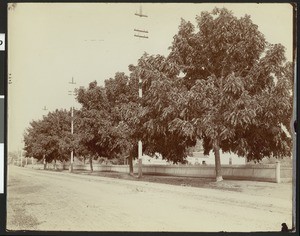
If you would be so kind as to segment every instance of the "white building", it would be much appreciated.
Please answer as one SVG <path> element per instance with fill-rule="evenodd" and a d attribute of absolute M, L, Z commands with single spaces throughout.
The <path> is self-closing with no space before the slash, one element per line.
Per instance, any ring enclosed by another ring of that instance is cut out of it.
<path fill-rule="evenodd" d="M 196 145 L 195 149 L 197 149 L 197 151 L 193 151 L 186 159 L 187 160 L 187 164 L 192 165 L 202 165 L 200 164 L 214 165 L 215 163 L 215 159 L 214 152 L 210 151 L 209 155 L 204 155 L 203 152 L 203 147 L 199 148 L 199 145 Z M 236 154 L 230 153 L 223 153 L 221 150 L 220 154 L 221 160 L 221 165 L 245 165 L 246 163 L 246 158 L 242 157 L 238 157 Z M 157 157 L 152 157 L 145 155 L 143 155 L 142 160 L 143 165 L 167 165 L 174 164 L 171 162 L 167 162 L 169 161 L 164 160 L 160 154 L 157 154 Z M 137 158 L 134 162 L 134 164 L 138 162 Z"/>
<path fill-rule="evenodd" d="M 157 157 L 151 157 L 147 155 L 143 155 L 142 157 L 142 161 L 143 165 L 167 165 L 172 164 L 172 163 L 165 160 L 163 160 L 162 156 L 159 154 L 157 154 Z M 135 164 L 139 163 L 138 162 L 138 159 L 136 159 L 132 162 Z"/>
<path fill-rule="evenodd" d="M 192 155 L 187 157 L 188 164 L 194 164 L 192 165 L 203 164 L 214 165 L 215 163 L 215 159 L 214 152 L 212 151 L 208 154 L 210 155 L 204 155 L 203 152 L 193 152 Z M 230 153 L 222 153 L 221 151 L 220 155 L 221 161 L 221 165 L 231 165 L 229 164 L 236 165 L 245 165 L 246 163 L 246 158 L 242 157 L 238 157 L 236 154 Z"/>

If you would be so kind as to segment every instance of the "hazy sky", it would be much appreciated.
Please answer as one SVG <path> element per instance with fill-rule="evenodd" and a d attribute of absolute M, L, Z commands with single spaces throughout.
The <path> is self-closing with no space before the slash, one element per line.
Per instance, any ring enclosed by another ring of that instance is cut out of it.
<path fill-rule="evenodd" d="M 9 117 L 8 132 L 8 147 L 10 152 L 22 147 L 21 141 L 24 132 L 30 121 L 41 118 L 44 114 L 57 108 L 70 108 L 73 100 L 75 107 L 79 107 L 67 91 L 72 89 L 69 82 L 73 76 L 77 87 L 86 86 L 92 81 L 97 80 L 98 84 L 103 85 L 105 80 L 113 77 L 116 72 L 123 72 L 128 73 L 128 64 L 135 64 L 145 50 L 150 54 L 168 54 L 168 48 L 171 44 L 173 37 L 177 32 L 181 17 L 195 23 L 195 17 L 202 11 L 211 10 L 215 7 L 226 7 L 239 17 L 249 14 L 269 42 L 282 44 L 286 47 L 288 60 L 292 60 L 292 6 L 288 4 L 234 4 L 172 3 L 146 3 L 142 5 L 143 13 L 147 14 L 149 18 L 141 18 L 134 15 L 140 8 L 140 4 L 135 3 L 18 3 L 16 7 L 8 12 L 8 47 L 9 59 L 8 72 L 11 73 L 12 82 L 9 86 L 8 94 L 9 102 L 8 113 Z M 142 39 L 134 37 L 134 28 L 149 30 L 149 39 Z M 42 110 L 45 105 L 49 111 Z"/>

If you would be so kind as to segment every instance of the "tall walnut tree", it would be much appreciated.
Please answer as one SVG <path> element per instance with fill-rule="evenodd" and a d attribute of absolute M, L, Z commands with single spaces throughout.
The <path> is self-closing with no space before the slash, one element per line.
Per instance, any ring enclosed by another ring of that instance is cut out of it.
<path fill-rule="evenodd" d="M 182 20 L 178 32 L 175 36 L 168 59 L 172 63 L 177 64 L 184 74 L 183 83 L 188 90 L 189 110 L 189 121 L 193 126 L 196 133 L 204 142 L 205 154 L 211 150 L 215 152 L 216 171 L 216 180 L 222 180 L 220 157 L 220 150 L 227 152 L 232 152 L 245 157 L 249 160 L 259 160 L 266 156 L 284 157 L 291 154 L 291 139 L 283 129 L 283 125 L 289 130 L 292 108 L 293 65 L 289 62 L 285 62 L 284 47 L 280 44 L 271 44 L 266 41 L 263 34 L 258 30 L 258 26 L 253 23 L 248 15 L 238 18 L 225 8 L 216 8 L 210 12 L 203 12 L 196 17 L 198 32 L 192 23 Z"/>
<path fill-rule="evenodd" d="M 100 157 L 115 158 L 120 158 L 120 154 L 122 154 L 128 145 L 127 141 L 128 137 L 126 134 L 128 133 L 128 128 L 124 122 L 120 118 L 122 111 L 119 100 L 125 99 L 123 102 L 127 104 L 127 97 L 122 94 L 123 84 L 121 83 L 117 86 L 113 86 L 113 79 L 105 81 L 107 87 L 98 86 L 96 81 L 90 83 L 88 88 L 80 88 L 77 92 L 77 100 L 82 106 L 80 113 L 79 131 L 80 133 L 80 148 L 79 152 L 83 155 L 88 155 L 90 158 L 90 162 L 92 157 L 96 158 Z M 123 74 L 117 72 L 116 76 L 121 82 Z"/>
<path fill-rule="evenodd" d="M 137 157 L 137 148 L 138 138 L 136 134 L 137 126 L 139 123 L 139 115 L 140 107 L 138 99 L 138 80 L 134 72 L 135 68 L 133 65 L 129 65 L 129 69 L 131 72 L 129 76 L 119 72 L 115 74 L 115 77 L 105 81 L 105 87 L 111 109 L 111 116 L 114 121 L 114 125 L 115 129 L 118 134 L 117 144 L 120 148 L 119 155 L 124 157 L 128 160 L 129 166 L 129 170 L 130 174 L 133 174 L 133 159 Z"/>
<path fill-rule="evenodd" d="M 188 149 L 196 144 L 196 137 L 192 127 L 188 124 L 185 112 L 188 105 L 186 98 L 186 88 L 182 84 L 181 79 L 177 77 L 179 70 L 176 64 L 170 63 L 165 57 L 160 55 L 152 56 L 145 54 L 139 61 L 136 69 L 138 76 L 142 81 L 142 85 L 143 96 L 140 100 L 142 110 L 140 114 L 140 125 L 138 131 L 144 146 L 144 152 L 149 155 L 154 156 L 158 153 L 162 155 L 162 158 L 175 163 L 183 163 L 187 155 Z M 180 125 L 177 125 L 176 120 L 182 119 Z"/>
<path fill-rule="evenodd" d="M 70 153 L 77 145 L 77 135 L 71 135 L 71 115 L 69 111 L 56 109 L 56 111 L 50 112 L 40 120 L 30 122 L 30 127 L 26 131 L 24 135 L 25 148 L 24 149 L 28 158 L 32 156 L 41 161 L 45 156 L 46 162 L 50 162 L 58 160 L 62 161 L 69 159 Z"/>

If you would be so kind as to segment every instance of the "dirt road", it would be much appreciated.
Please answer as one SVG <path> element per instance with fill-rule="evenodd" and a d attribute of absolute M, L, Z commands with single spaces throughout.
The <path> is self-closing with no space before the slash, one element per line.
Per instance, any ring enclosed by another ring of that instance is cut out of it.
<path fill-rule="evenodd" d="M 286 193 L 286 198 L 272 196 L 268 192 L 259 194 L 182 186 L 175 186 L 162 184 L 113 179 L 96 176 L 84 176 L 66 173 L 52 172 L 15 167 L 9 167 L 8 186 L 8 204 L 7 229 L 12 230 L 45 230 L 96 231 L 217 231 L 280 231 L 281 223 L 285 222 L 291 226 L 292 212 L 291 191 Z"/>

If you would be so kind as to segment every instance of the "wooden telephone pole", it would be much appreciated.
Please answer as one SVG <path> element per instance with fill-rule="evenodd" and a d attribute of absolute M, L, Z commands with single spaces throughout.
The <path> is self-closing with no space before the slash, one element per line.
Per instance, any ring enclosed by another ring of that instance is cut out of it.
<path fill-rule="evenodd" d="M 73 109 L 74 111 L 73 105 L 72 103 L 71 110 L 71 135 L 73 135 L 74 131 L 74 127 L 73 122 L 74 118 Z M 74 155 L 74 154 L 73 150 L 72 149 L 70 159 L 70 163 L 69 172 L 73 172 Z M 68 91 L 68 95 L 74 96 L 75 95 L 74 91 Z M 69 84 L 74 85 L 76 84 L 73 78 L 73 76 L 71 82 L 69 82 Z"/>
<path fill-rule="evenodd" d="M 140 139 L 138 142 L 138 178 L 141 178 L 142 176 L 142 157 L 143 155 L 142 142 Z M 136 29 L 135 27 L 134 32 L 135 32 L 134 36 L 143 39 L 148 39 L 148 30 L 140 29 Z M 136 12 L 135 15 L 136 16 L 140 18 L 146 18 L 149 16 L 142 13 L 142 6 L 140 6 L 139 12 Z M 142 80 L 140 76 L 139 79 L 139 98 L 142 98 Z"/>

